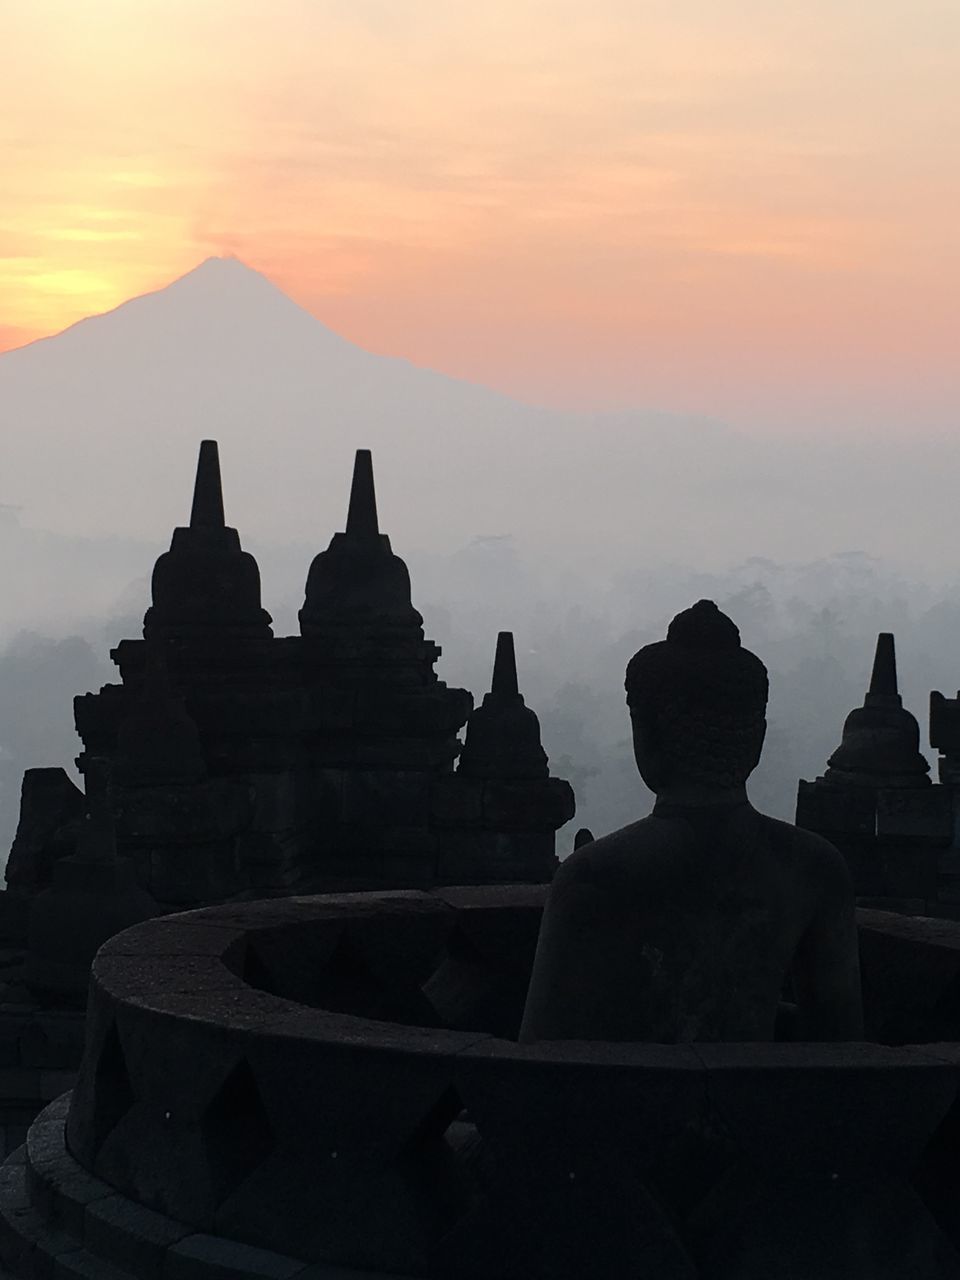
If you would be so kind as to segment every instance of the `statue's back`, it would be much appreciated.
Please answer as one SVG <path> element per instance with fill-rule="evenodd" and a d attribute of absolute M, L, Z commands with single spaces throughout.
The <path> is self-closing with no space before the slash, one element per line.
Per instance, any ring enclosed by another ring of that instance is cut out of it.
<path fill-rule="evenodd" d="M 606 926 L 590 940 L 590 954 L 577 957 L 581 985 L 589 980 L 593 991 L 583 1005 L 600 1024 L 593 1029 L 600 1038 L 661 1041 L 772 1040 L 778 1009 L 791 963 L 815 917 L 825 887 L 846 875 L 833 848 L 788 825 L 765 817 L 745 805 L 679 813 L 659 805 L 654 815 L 574 854 L 559 874 L 550 912 L 605 912 Z"/>

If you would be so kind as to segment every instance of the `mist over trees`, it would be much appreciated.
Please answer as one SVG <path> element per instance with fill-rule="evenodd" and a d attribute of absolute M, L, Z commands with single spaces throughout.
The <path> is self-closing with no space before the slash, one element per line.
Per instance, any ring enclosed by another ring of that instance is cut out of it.
<path fill-rule="evenodd" d="M 895 632 L 904 704 L 918 717 L 925 745 L 929 689 L 952 694 L 960 681 L 960 584 L 926 583 L 862 552 L 841 554 L 803 563 L 754 558 L 715 573 L 669 563 L 625 572 L 599 564 L 590 572 L 572 568 L 507 536 L 477 537 L 452 551 L 409 551 L 398 545 L 411 570 L 414 603 L 424 615 L 426 633 L 444 647 L 437 669 L 442 680 L 469 688 L 478 700 L 489 687 L 496 635 L 501 628 L 515 631 L 521 691 L 539 716 L 552 771 L 571 780 L 577 795 L 578 817 L 557 839 L 561 855 L 571 849 L 573 829 L 586 824 L 598 835 L 644 815 L 653 803 L 634 769 L 623 689 L 625 664 L 638 646 L 663 637 L 671 616 L 703 596 L 714 599 L 739 625 L 745 645 L 755 650 L 771 670 L 769 729 L 763 760 L 749 786 L 753 802 L 774 815 L 792 820 L 798 779 L 815 777 L 838 742 L 844 716 L 864 698 L 878 631 Z M 71 771 L 80 744 L 72 728 L 72 697 L 115 678 L 108 650 L 125 636 L 137 636 L 149 596 L 149 571 L 160 548 L 122 538 L 92 542 L 20 529 L 14 521 L 0 535 L 4 555 L 0 586 L 16 606 L 7 609 L 0 632 L 0 856 L 6 857 L 16 824 L 22 771 L 35 765 L 63 765 Z M 308 565 L 319 546 L 249 546 L 260 562 L 264 599 L 278 634 L 294 633 Z"/>
<path fill-rule="evenodd" d="M 798 778 L 820 774 L 848 711 L 863 700 L 877 631 L 896 632 L 904 697 L 926 736 L 929 689 L 952 692 L 960 681 L 960 594 L 942 513 L 952 509 L 957 440 L 928 432 L 892 434 L 849 421 L 843 431 L 745 434 L 733 425 L 645 410 L 598 414 L 543 409 L 358 347 L 321 324 L 261 275 L 233 259 L 211 259 L 172 284 L 41 342 L 0 355 L 0 416 L 5 448 L 1 489 L 0 521 L 0 857 L 15 827 L 20 774 L 29 765 L 69 764 L 76 752 L 70 699 L 110 678 L 109 648 L 140 631 L 152 565 L 177 521 L 187 517 L 198 439 L 216 435 L 222 445 L 227 516 L 261 564 L 264 602 L 280 635 L 294 633 L 310 559 L 343 524 L 354 449 L 373 448 L 382 526 L 407 562 L 428 634 L 443 645 L 439 676 L 480 696 L 488 687 L 497 631 L 514 630 L 523 692 L 540 717 L 554 772 L 573 781 L 579 806 L 576 822 L 601 833 L 646 813 L 650 803 L 633 766 L 622 684 L 626 662 L 638 646 L 663 636 L 671 616 L 703 596 L 730 612 L 772 673 L 766 753 L 750 787 L 755 801 L 774 815 L 792 817 Z M 918 572 L 897 569 L 900 556 L 924 567 Z M 868 546 L 876 555 L 834 552 Z"/>

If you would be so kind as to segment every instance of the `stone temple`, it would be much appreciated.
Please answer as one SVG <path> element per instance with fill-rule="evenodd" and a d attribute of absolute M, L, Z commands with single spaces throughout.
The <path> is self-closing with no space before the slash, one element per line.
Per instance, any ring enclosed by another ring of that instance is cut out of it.
<path fill-rule="evenodd" d="M 30 769 L 24 779 L 20 823 L 0 896 L 0 927 L 7 968 L 0 971 L 0 1058 L 13 1074 L 5 1086 L 0 1064 L 0 1125 L 14 1144 L 47 1095 L 69 1082 L 79 1064 L 90 962 L 99 945 L 123 927 L 158 914 L 222 902 L 323 891 L 549 881 L 556 864 L 555 833 L 575 812 L 570 784 L 550 776 L 537 719 L 519 690 L 512 634 L 503 631 L 492 648 L 492 685 L 475 711 L 469 691 L 449 688 L 435 673 L 440 647 L 425 637 L 406 566 L 379 530 L 371 455 L 362 449 L 356 458 L 345 526 L 309 566 L 299 636 L 275 637 L 262 601 L 259 568 L 225 518 L 217 444 L 206 440 L 200 450 L 189 525 L 175 528 L 170 549 L 156 561 L 142 639 L 121 641 L 111 653 L 121 681 L 74 699 L 83 793 L 58 769 Z"/>
<path fill-rule="evenodd" d="M 536 716 L 521 696 L 511 634 L 501 632 L 483 702 L 439 682 L 404 566 L 378 528 L 370 454 L 358 453 L 346 525 L 310 568 L 298 637 L 275 638 L 261 604 L 258 568 L 225 520 L 215 445 L 202 446 L 192 517 L 157 563 L 143 637 L 113 651 L 121 682 L 76 699 L 83 793 L 58 770 L 30 771 L 0 911 L 0 1092 L 7 1158 L 0 1168 L 0 1278 L 399 1280 L 823 1280 L 960 1280 L 960 930 L 951 899 L 960 718 L 957 704 L 934 694 L 930 735 L 944 758 L 935 783 L 919 750 L 919 724 L 900 702 L 891 636 L 881 635 L 868 695 L 849 717 L 822 779 L 800 785 L 796 827 L 757 814 L 744 789 L 764 745 L 767 671 L 712 602 L 699 601 L 630 662 L 626 688 L 637 766 L 658 797 L 652 815 L 607 836 L 577 832 L 575 853 L 557 870 L 554 834 L 575 812 L 570 787 L 550 776 Z"/>
<path fill-rule="evenodd" d="M 960 896 L 950 882 L 956 879 L 950 854 L 956 828 L 954 789 L 948 765 L 941 770 L 941 783 L 932 782 L 929 763 L 921 753 L 919 722 L 903 705 L 899 692 L 893 634 L 882 633 L 878 638 L 869 688 L 862 707 L 852 710 L 843 725 L 842 740 L 830 758 L 824 775 L 814 782 L 799 782 L 797 825 L 823 835 L 840 849 L 850 866 L 859 899 L 863 904 L 925 914 L 960 915 Z M 948 704 L 935 692 L 931 704 L 931 742 L 936 746 L 954 741 L 942 736 L 940 709 Z"/>

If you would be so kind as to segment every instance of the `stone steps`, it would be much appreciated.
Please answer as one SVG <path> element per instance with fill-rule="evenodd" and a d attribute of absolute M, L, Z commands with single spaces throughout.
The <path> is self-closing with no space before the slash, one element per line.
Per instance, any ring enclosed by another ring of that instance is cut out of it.
<path fill-rule="evenodd" d="M 395 1280 L 387 1276 L 303 1261 L 206 1234 L 121 1196 L 108 1184 L 86 1172 L 65 1148 L 64 1128 L 71 1095 L 65 1094 L 45 1109 L 30 1128 L 25 1145 L 14 1152 L 0 1168 L 0 1280 Z"/>

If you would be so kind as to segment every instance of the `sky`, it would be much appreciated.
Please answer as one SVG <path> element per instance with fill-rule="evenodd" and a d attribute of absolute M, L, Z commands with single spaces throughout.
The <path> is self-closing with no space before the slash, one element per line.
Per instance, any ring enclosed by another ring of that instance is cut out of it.
<path fill-rule="evenodd" d="M 316 316 L 358 344 L 552 405 L 656 408 L 716 415 L 745 425 L 827 430 L 885 425 L 896 431 L 950 431 L 960 411 L 960 154 L 960 7 L 955 0 L 815 0 L 781 6 L 766 0 L 492 0 L 469 6 L 435 0 L 0 0 L 0 351 L 24 344 L 170 281 L 212 254 L 234 254 L 269 277 Z"/>

